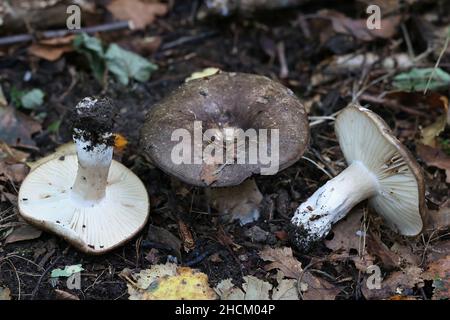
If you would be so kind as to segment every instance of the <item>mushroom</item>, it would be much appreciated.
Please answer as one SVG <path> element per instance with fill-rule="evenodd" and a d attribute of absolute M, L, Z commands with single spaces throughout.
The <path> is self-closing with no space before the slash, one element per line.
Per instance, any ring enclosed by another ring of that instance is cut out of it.
<path fill-rule="evenodd" d="M 309 140 L 309 126 L 305 109 L 293 92 L 282 85 L 263 76 L 240 73 L 219 72 L 213 75 L 189 81 L 185 83 L 162 101 L 155 105 L 148 114 L 141 133 L 141 142 L 144 150 L 154 164 L 167 173 L 172 175 L 191 185 L 207 187 L 227 187 L 240 185 L 243 181 L 255 174 L 270 175 L 289 167 L 301 157 Z"/>
<path fill-rule="evenodd" d="M 120 163 L 112 159 L 113 154 L 112 115 L 112 109 L 108 100 L 104 99 L 85 98 L 76 105 L 73 138 L 76 145 L 76 155 L 64 155 L 41 164 L 27 175 L 21 186 L 19 193 L 19 210 L 22 217 L 31 224 L 61 236 L 79 250 L 91 254 L 101 254 L 122 244 L 134 236 L 147 222 L 149 210 L 149 199 L 144 185 L 133 172 Z"/>
<path fill-rule="evenodd" d="M 411 236 L 419 235 L 423 226 L 422 216 L 425 212 L 424 197 L 424 181 L 421 169 L 409 151 L 396 139 L 386 123 L 377 115 L 371 111 L 356 104 L 352 104 L 345 108 L 338 116 L 335 123 L 335 131 L 348 166 L 344 171 L 330 180 L 299 206 L 292 219 L 294 242 L 300 248 L 308 249 L 314 243 L 327 235 L 333 224 L 344 218 L 355 205 L 366 199 L 376 212 L 382 216 L 389 227 L 402 235 Z"/>

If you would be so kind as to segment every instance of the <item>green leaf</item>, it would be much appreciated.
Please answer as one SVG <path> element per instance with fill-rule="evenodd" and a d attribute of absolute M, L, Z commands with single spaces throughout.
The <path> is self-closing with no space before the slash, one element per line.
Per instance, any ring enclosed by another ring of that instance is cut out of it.
<path fill-rule="evenodd" d="M 57 133 L 61 124 L 61 121 L 59 120 L 57 120 L 53 122 L 47 127 L 47 131 L 51 133 Z"/>
<path fill-rule="evenodd" d="M 105 69 L 104 56 L 104 52 L 102 44 L 100 40 L 94 37 L 91 37 L 85 33 L 82 33 L 74 38 L 73 45 L 76 50 L 81 53 L 88 59 L 89 65 L 96 79 L 100 82 L 102 82 Z"/>
<path fill-rule="evenodd" d="M 124 49 L 115 44 L 111 44 L 105 54 L 106 64 L 109 71 L 114 74 L 117 80 L 125 86 L 129 83 L 130 79 L 134 79 L 140 82 L 147 81 L 153 71 L 157 70 L 157 65 L 153 64 L 144 58 L 134 53 Z"/>
<path fill-rule="evenodd" d="M 428 81 L 431 75 L 432 78 L 428 87 L 429 90 L 438 90 L 450 86 L 450 74 L 444 71 L 440 68 L 425 68 L 421 69 L 415 68 L 408 72 L 402 73 L 395 76 L 393 82 L 393 86 L 397 89 L 404 91 L 423 91 L 426 87 Z"/>
<path fill-rule="evenodd" d="M 64 277 L 69 277 L 74 274 L 80 272 L 84 270 L 81 264 L 76 264 L 78 265 L 65 266 L 65 268 L 63 269 L 59 269 L 59 268 L 52 270 L 51 274 L 51 278 Z"/>
<path fill-rule="evenodd" d="M 39 89 L 31 89 L 33 90 L 27 92 L 20 97 L 21 106 L 24 108 L 29 109 L 35 109 L 43 104 L 43 100 L 45 95 L 43 91 Z"/>
<path fill-rule="evenodd" d="M 25 93 L 25 92 L 18 89 L 14 86 L 12 86 L 10 91 L 11 103 L 17 108 L 21 107 L 21 98 Z"/>

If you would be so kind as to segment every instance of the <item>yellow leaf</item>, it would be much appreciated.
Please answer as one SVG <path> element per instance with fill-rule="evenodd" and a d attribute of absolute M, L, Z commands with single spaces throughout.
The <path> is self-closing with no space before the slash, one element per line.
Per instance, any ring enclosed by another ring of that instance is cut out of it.
<path fill-rule="evenodd" d="M 168 263 L 164 265 L 153 265 L 150 269 L 144 270 L 135 275 L 130 274 L 129 270 L 123 272 L 122 275 L 128 282 L 128 291 L 130 295 L 129 300 L 213 300 L 217 298 L 214 290 L 209 287 L 207 275 L 196 270 L 186 267 L 179 267 L 172 263 Z"/>

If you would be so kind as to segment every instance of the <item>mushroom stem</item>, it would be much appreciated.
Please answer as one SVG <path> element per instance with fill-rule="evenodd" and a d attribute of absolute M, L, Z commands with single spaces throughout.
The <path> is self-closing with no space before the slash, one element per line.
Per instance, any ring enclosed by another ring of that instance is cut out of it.
<path fill-rule="evenodd" d="M 80 203 L 87 206 L 93 206 L 105 197 L 105 192 L 109 170 L 112 160 L 113 153 L 112 118 L 113 117 L 112 106 L 108 99 L 100 99 L 88 97 L 80 101 L 75 108 L 74 119 L 73 139 L 76 145 L 77 152 L 78 166 L 76 178 L 72 190 L 72 196 Z"/>
<path fill-rule="evenodd" d="M 85 141 L 81 138 L 73 138 L 76 145 L 78 162 L 78 168 L 76 178 L 72 190 L 73 195 L 88 205 L 92 205 L 98 202 L 105 196 L 105 192 L 109 170 L 111 164 L 113 153 L 113 147 L 105 144 L 92 145 L 91 141 Z"/>
<path fill-rule="evenodd" d="M 351 209 L 360 202 L 373 196 L 378 193 L 380 188 L 377 177 L 370 171 L 366 167 L 361 161 L 355 161 L 337 176 L 330 180 L 299 206 L 292 219 L 292 222 L 295 227 L 294 234 L 295 241 L 298 246 L 307 249 L 315 242 L 326 236 L 330 230 L 333 224 L 344 218 Z"/>

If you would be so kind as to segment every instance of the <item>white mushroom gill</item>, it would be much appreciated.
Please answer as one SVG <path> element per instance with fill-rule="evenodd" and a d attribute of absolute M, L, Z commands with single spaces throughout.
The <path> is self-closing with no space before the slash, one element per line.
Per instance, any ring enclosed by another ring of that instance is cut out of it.
<path fill-rule="evenodd" d="M 64 238 L 80 250 L 93 254 L 100 254 L 112 249 L 134 236 L 145 224 L 148 218 L 149 202 L 148 195 L 144 185 L 134 173 L 119 162 L 112 160 L 113 146 L 108 143 L 111 133 L 103 132 L 99 135 L 95 132 L 85 132 L 80 129 L 74 129 L 74 139 L 78 155 L 67 155 L 45 162 L 33 170 L 22 183 L 19 193 L 19 209 L 22 216 L 28 221 L 37 226 L 52 232 Z M 86 98 L 79 104 L 85 106 L 94 106 L 97 100 Z"/>
<path fill-rule="evenodd" d="M 343 110 L 336 120 L 335 128 L 341 149 L 349 166 L 337 176 L 321 187 L 303 203 L 299 206 L 292 219 L 293 225 L 299 229 L 295 231 L 295 240 L 300 247 L 308 248 L 313 242 L 321 239 L 327 235 L 333 224 L 344 218 L 355 205 L 364 200 L 369 199 L 369 203 L 385 220 L 390 227 L 401 234 L 411 236 L 420 233 L 422 226 L 419 198 L 424 195 L 419 194 L 418 176 L 411 168 L 413 160 L 408 158 L 406 149 L 393 137 L 386 124 L 375 114 L 364 108 L 356 106 L 350 106 Z"/>

